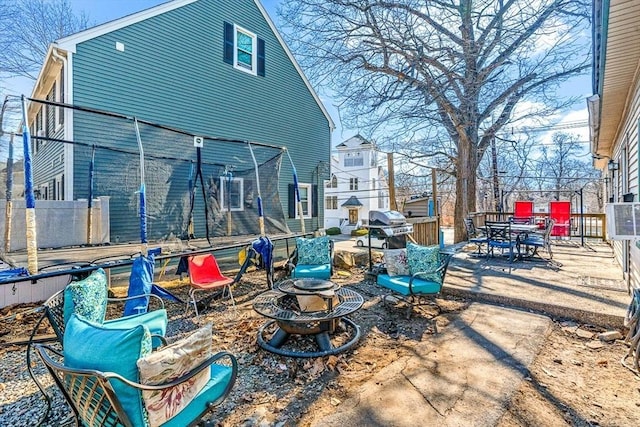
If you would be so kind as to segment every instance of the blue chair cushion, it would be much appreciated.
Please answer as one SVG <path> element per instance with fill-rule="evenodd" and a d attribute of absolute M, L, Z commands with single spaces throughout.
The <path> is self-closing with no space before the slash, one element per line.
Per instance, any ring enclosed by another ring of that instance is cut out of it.
<path fill-rule="evenodd" d="M 331 275 L 331 264 L 315 265 L 304 265 L 298 264 L 292 273 L 292 278 L 309 278 L 326 279 L 330 279 Z"/>
<path fill-rule="evenodd" d="M 232 371 L 231 367 L 215 364 L 211 364 L 211 378 L 205 386 L 195 397 L 188 406 L 175 416 L 162 425 L 164 427 L 182 427 L 189 424 L 207 410 L 207 404 L 214 401 L 222 396 L 232 376 Z"/>
<path fill-rule="evenodd" d="M 106 272 L 101 268 L 94 271 L 85 279 L 71 282 L 64 290 L 64 306 L 63 311 L 65 324 L 68 322 L 72 314 L 76 313 L 90 321 L 98 323 L 102 323 L 105 319 L 108 294 Z"/>
<path fill-rule="evenodd" d="M 104 372 L 114 372 L 132 381 L 139 382 L 137 360 L 151 352 L 151 338 L 148 328 L 142 325 L 138 325 L 132 328 L 106 328 L 73 314 L 67 324 L 63 340 L 64 365 L 70 368 L 92 369 Z M 111 383 L 132 423 L 138 426 L 146 425 L 140 391 L 128 386 L 117 380 L 112 380 Z"/>
<path fill-rule="evenodd" d="M 330 244 L 328 236 L 317 237 L 309 239 L 297 237 L 296 241 L 298 257 L 297 264 L 310 265 L 330 264 L 331 260 L 330 249 Z"/>
<path fill-rule="evenodd" d="M 405 296 L 410 296 L 409 287 L 410 276 L 390 276 L 386 274 L 378 274 L 377 279 L 377 284 L 383 287 Z M 439 282 L 418 278 L 414 278 L 412 285 L 413 294 L 435 294 L 439 293 L 443 285 Z"/>
<path fill-rule="evenodd" d="M 407 256 L 410 274 L 415 274 L 421 272 L 436 271 L 440 264 L 440 246 L 422 246 L 407 242 Z M 423 279 L 436 282 L 441 283 L 442 279 L 441 275 L 437 273 L 427 275 L 423 276 Z"/>
<path fill-rule="evenodd" d="M 166 309 L 160 309 L 141 314 L 122 317 L 105 321 L 102 325 L 104 328 L 129 329 L 141 324 L 147 327 L 151 335 L 158 335 L 163 337 L 166 335 L 166 331 L 168 320 Z M 154 349 L 162 345 L 162 341 L 156 337 L 152 337 L 152 345 Z"/>

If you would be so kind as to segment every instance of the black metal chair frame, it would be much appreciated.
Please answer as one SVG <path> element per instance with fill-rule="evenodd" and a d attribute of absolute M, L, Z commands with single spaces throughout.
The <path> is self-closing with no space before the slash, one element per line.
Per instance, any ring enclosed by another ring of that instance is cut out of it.
<path fill-rule="evenodd" d="M 441 314 L 441 308 L 435 302 L 435 298 L 440 295 L 448 267 L 453 254 L 449 252 L 439 252 L 439 264 L 438 268 L 432 271 L 419 272 L 412 274 L 409 280 L 409 295 L 407 296 L 395 292 L 383 295 L 383 303 L 387 304 L 387 298 L 392 297 L 407 304 L 406 318 L 410 319 L 412 313 L 415 307 L 419 306 L 428 305 L 435 306 L 438 312 L 429 319 L 433 327 L 435 333 L 437 333 L 437 324 L 434 318 Z M 413 283 L 415 279 L 419 279 L 426 275 L 431 275 L 436 274 L 441 276 L 442 285 L 439 292 L 433 293 L 418 293 L 413 291 Z M 378 285 L 384 289 L 389 290 L 388 288 Z"/>
<path fill-rule="evenodd" d="M 553 219 L 549 219 L 545 227 L 544 232 L 539 240 L 524 239 L 521 243 L 525 246 L 525 250 L 528 254 L 529 247 L 533 247 L 533 252 L 529 255 L 529 259 L 530 258 L 538 254 L 538 249 L 542 247 L 546 250 L 549 255 L 549 259 L 553 259 L 553 253 L 551 247 L 551 233 L 556 220 Z M 547 261 L 546 260 L 540 256 L 543 261 Z"/>
<path fill-rule="evenodd" d="M 466 218 L 464 221 L 465 227 L 467 234 L 467 238 L 468 242 L 473 243 L 477 245 L 477 251 L 470 254 L 477 257 L 487 255 L 482 252 L 482 246 L 488 244 L 488 238 L 486 232 L 478 230 L 475 226 L 472 218 Z"/>
<path fill-rule="evenodd" d="M 203 362 L 187 374 L 170 382 L 157 385 L 145 385 L 131 381 L 115 373 L 84 369 L 75 369 L 69 368 L 53 360 L 51 353 L 62 359 L 62 354 L 46 345 L 36 344 L 35 348 L 39 355 L 72 409 L 79 425 L 118 426 L 134 427 L 125 412 L 119 399 L 110 382 L 114 380 L 120 381 L 139 390 L 161 390 L 176 386 L 188 381 L 213 363 L 226 358 L 232 369 L 232 376 L 222 395 L 215 400 L 207 404 L 206 410 L 188 424 L 190 426 L 196 425 L 208 413 L 225 400 L 234 385 L 237 375 L 237 360 L 232 354 L 225 352 L 218 352 Z"/>
<path fill-rule="evenodd" d="M 31 353 L 35 337 L 40 326 L 45 319 L 48 320 L 55 333 L 57 341 L 62 345 L 65 330 L 64 315 L 64 290 L 60 290 L 44 302 L 42 306 L 43 313 L 36 323 L 29 337 L 26 350 L 26 361 L 28 373 L 42 394 L 45 400 L 46 408 L 45 412 L 36 425 L 41 425 L 47 417 L 51 409 L 51 405 L 52 399 L 43 386 L 37 379 L 33 369 Z M 147 296 L 152 297 L 159 302 L 162 308 L 164 308 L 164 303 L 161 298 L 153 294 L 139 295 L 131 297 L 117 298 L 108 298 L 107 303 L 123 302 L 129 300 Z M 167 342 L 165 337 L 153 334 L 153 336 L 158 338 L 164 347 Z"/>
<path fill-rule="evenodd" d="M 287 275 L 290 277 L 297 264 L 298 260 L 298 248 L 296 247 L 288 258 L 285 262 L 285 266 L 287 271 Z M 329 239 L 329 244 L 330 266 L 330 275 L 333 276 L 334 272 L 334 248 L 335 242 L 331 239 Z"/>

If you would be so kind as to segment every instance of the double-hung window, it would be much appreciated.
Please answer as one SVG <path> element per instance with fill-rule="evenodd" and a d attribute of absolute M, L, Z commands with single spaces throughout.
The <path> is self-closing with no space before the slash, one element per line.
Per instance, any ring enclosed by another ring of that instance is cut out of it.
<path fill-rule="evenodd" d="M 299 183 L 298 188 L 299 188 L 300 198 L 304 218 L 311 218 L 312 196 L 312 188 L 311 184 L 307 184 Z M 299 218 L 299 212 L 296 212 L 296 217 Z"/>
<path fill-rule="evenodd" d="M 265 45 L 264 40 L 260 38 L 254 33 L 237 25 L 224 22 L 224 61 L 234 66 L 234 68 L 241 70 L 254 75 L 265 76 Z"/>
<path fill-rule="evenodd" d="M 230 182 L 226 176 L 220 176 L 220 198 L 219 203 L 223 211 L 227 211 L 230 205 L 231 211 L 240 211 L 244 210 L 244 185 L 242 178 L 231 178 Z"/>

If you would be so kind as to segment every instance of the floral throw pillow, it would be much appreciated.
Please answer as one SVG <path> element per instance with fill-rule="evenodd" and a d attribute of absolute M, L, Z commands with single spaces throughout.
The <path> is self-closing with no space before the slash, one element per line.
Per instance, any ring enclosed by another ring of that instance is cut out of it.
<path fill-rule="evenodd" d="M 439 246 L 430 246 L 426 247 L 407 242 L 407 254 L 409 269 L 412 275 L 420 272 L 435 271 L 439 266 Z M 442 283 L 442 279 L 440 275 L 436 273 L 419 276 L 423 279 Z"/>
<path fill-rule="evenodd" d="M 406 249 L 392 249 L 384 251 L 384 258 L 388 276 L 406 275 L 410 275 L 410 271 L 408 263 L 407 253 Z"/>
<path fill-rule="evenodd" d="M 189 372 L 211 356 L 212 333 L 211 324 L 197 330 L 189 336 L 137 360 L 137 364 L 140 375 L 140 383 L 154 385 L 165 383 L 181 377 Z M 151 427 L 162 425 L 181 411 L 188 405 L 209 381 L 211 375 L 209 367 L 187 381 L 173 388 L 155 391 L 143 391 L 143 401 L 148 414 L 149 423 Z"/>
<path fill-rule="evenodd" d="M 296 242 L 298 253 L 298 264 L 303 265 L 317 265 L 328 264 L 331 262 L 330 255 L 330 244 L 328 235 L 319 237 L 307 239 L 308 238 L 297 238 Z"/>

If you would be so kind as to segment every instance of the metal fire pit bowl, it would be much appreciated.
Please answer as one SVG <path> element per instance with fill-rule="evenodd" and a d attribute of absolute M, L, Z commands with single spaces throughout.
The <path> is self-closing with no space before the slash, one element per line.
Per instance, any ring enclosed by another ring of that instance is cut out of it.
<path fill-rule="evenodd" d="M 316 283 L 316 279 L 286 280 L 277 286 L 275 290 L 268 291 L 256 297 L 253 303 L 254 310 L 264 316 L 272 319 L 260 328 L 257 339 L 259 346 L 268 351 L 285 356 L 294 357 L 319 357 L 338 353 L 347 350 L 357 343 L 360 337 L 360 327 L 345 316 L 361 308 L 364 301 L 363 297 L 355 291 L 340 287 L 328 281 L 323 284 Z M 313 335 L 318 351 L 307 351 L 282 348 L 292 335 Z M 349 333 L 348 339 L 337 347 L 332 344 L 330 335 L 341 329 Z M 267 339 L 268 331 L 276 327 L 271 337 Z M 313 287 L 325 288 L 311 292 Z M 307 280 L 311 283 L 299 283 Z M 312 304 L 307 300 L 313 298 Z"/>

